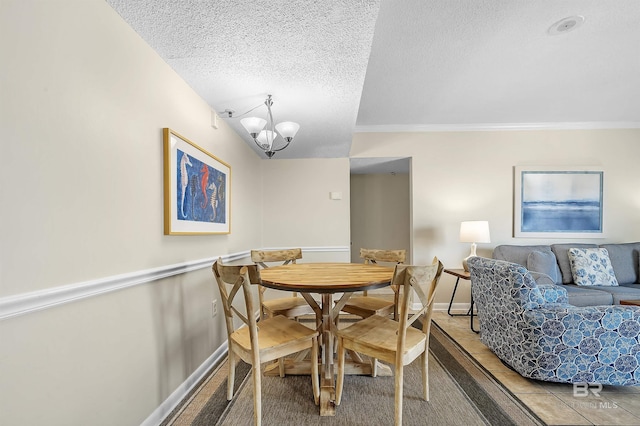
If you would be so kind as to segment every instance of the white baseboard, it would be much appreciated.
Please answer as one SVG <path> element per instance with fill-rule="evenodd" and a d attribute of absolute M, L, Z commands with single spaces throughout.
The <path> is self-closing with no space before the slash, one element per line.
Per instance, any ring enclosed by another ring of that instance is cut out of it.
<path fill-rule="evenodd" d="M 225 341 L 223 345 L 219 348 L 196 369 L 161 405 L 157 407 L 149 417 L 141 423 L 141 426 L 158 426 L 178 405 L 204 377 L 208 373 L 211 368 L 221 362 L 227 354 L 228 350 L 228 341 Z"/>
<path fill-rule="evenodd" d="M 140 426 L 155 426 L 160 424 L 165 419 L 205 376 L 210 370 L 214 366 L 220 363 L 228 353 L 228 339 L 201 365 L 149 416 Z M 254 314 L 257 319 L 260 313 L 258 309 Z M 244 328 L 247 324 L 243 324 L 238 328 Z"/>
<path fill-rule="evenodd" d="M 471 303 L 453 303 L 451 307 L 451 313 L 464 313 L 468 312 Z M 449 303 L 443 302 L 445 303 L 434 303 L 434 311 L 442 311 L 446 312 L 449 307 Z"/>

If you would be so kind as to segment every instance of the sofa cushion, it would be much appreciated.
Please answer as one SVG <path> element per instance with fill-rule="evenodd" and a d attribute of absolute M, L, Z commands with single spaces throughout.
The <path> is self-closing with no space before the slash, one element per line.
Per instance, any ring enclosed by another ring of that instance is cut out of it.
<path fill-rule="evenodd" d="M 561 284 L 562 282 L 559 272 L 556 258 L 553 252 L 549 250 L 548 251 L 534 250 L 529 253 L 526 266 L 529 271 L 544 274 L 549 277 L 554 284 Z M 540 283 L 535 274 L 533 274 L 534 278 L 538 282 Z"/>
<path fill-rule="evenodd" d="M 628 284 L 624 286 L 604 286 L 582 287 L 580 288 L 596 289 L 600 292 L 606 292 L 612 295 L 614 305 L 619 305 L 621 300 L 640 300 L 640 285 L 635 284 Z"/>
<path fill-rule="evenodd" d="M 568 303 L 575 306 L 582 307 L 590 306 L 613 305 L 613 296 L 611 293 L 603 291 L 596 287 L 588 287 L 578 286 L 574 284 L 568 284 L 563 286 L 567 292 Z M 607 287 L 611 289 L 618 287 Z"/>
<path fill-rule="evenodd" d="M 570 262 L 572 272 L 573 280 L 578 286 L 619 286 L 610 261 L 607 249 L 603 248 L 588 248 L 584 249 L 578 248 L 571 248 L 567 251 Z"/>
<path fill-rule="evenodd" d="M 595 248 L 599 247 L 595 244 L 575 243 L 564 243 L 560 244 L 552 244 L 550 247 L 554 253 L 557 259 L 559 267 L 562 277 L 562 281 L 565 285 L 573 282 L 573 278 L 570 264 L 568 256 L 568 252 L 569 248 Z"/>
<path fill-rule="evenodd" d="M 608 251 L 611 263 L 613 267 L 617 280 L 619 284 L 625 284 L 640 283 L 639 259 L 640 251 L 640 242 L 635 243 L 605 244 L 600 245 L 601 248 L 606 248 Z"/>
<path fill-rule="evenodd" d="M 550 251 L 550 246 L 546 245 L 499 245 L 494 248 L 493 255 L 493 259 L 502 260 L 518 264 L 526 268 L 529 254 L 533 251 L 542 251 L 540 252 Z"/>

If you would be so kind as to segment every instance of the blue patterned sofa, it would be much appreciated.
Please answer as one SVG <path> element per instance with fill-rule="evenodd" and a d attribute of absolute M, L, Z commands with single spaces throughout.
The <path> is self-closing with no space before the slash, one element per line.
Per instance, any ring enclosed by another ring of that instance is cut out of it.
<path fill-rule="evenodd" d="M 563 286 L 552 284 L 538 284 L 526 268 L 519 264 L 493 259 L 475 257 L 468 260 L 471 277 L 472 295 L 477 306 L 481 340 L 503 361 L 525 377 L 546 381 L 572 383 L 599 383 L 605 385 L 640 385 L 640 307 L 615 305 L 607 306 L 576 307 L 567 303 L 567 294 Z"/>

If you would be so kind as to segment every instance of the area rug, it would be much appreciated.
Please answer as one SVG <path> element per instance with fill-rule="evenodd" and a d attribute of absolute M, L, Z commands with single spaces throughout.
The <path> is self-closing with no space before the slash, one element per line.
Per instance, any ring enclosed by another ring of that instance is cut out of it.
<path fill-rule="evenodd" d="M 543 423 L 478 365 L 433 322 L 430 344 L 429 378 L 430 386 L 430 401 L 421 400 L 422 388 L 420 367 L 416 361 L 404 369 L 403 425 L 539 425 Z M 318 408 L 313 401 L 310 378 L 306 376 L 286 376 L 285 378 L 275 377 L 262 377 L 262 424 L 267 425 L 391 425 L 394 421 L 394 377 L 346 376 L 342 402 L 336 409 L 336 417 L 320 417 Z M 226 401 L 226 387 L 227 363 L 223 363 L 211 372 L 185 401 L 163 422 L 163 426 L 250 425 L 253 421 L 253 399 L 250 366 L 240 362 L 236 370 L 236 393 L 232 401 Z"/>

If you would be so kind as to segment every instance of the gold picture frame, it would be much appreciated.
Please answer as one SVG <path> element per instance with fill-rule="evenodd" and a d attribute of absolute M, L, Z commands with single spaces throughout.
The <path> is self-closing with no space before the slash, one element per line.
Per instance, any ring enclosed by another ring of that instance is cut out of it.
<path fill-rule="evenodd" d="M 189 235 L 230 234 L 230 190 L 231 166 L 171 129 L 163 128 L 164 150 L 164 235 Z"/>

